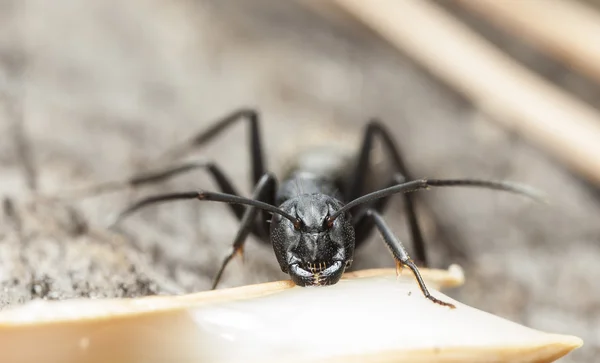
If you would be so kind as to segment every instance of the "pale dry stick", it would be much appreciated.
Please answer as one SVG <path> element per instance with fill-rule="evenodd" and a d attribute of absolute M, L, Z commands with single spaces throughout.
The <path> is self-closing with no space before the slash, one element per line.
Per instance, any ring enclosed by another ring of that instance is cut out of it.
<path fill-rule="evenodd" d="M 482 37 L 471 30 L 440 8 L 428 1 L 418 0 L 332 0 L 338 5 L 365 23 L 402 51 L 414 59 L 433 74 L 467 97 L 480 109 L 506 127 L 517 131 L 550 152 L 574 170 L 600 185 L 600 116 L 594 109 L 548 83 L 507 56 Z"/>
<path fill-rule="evenodd" d="M 440 309 L 412 292 L 417 288 L 409 275 L 396 280 L 393 269 L 361 272 L 362 277 L 350 276 L 343 283 L 320 289 L 296 288 L 291 281 L 280 281 L 180 296 L 145 297 L 130 299 L 74 299 L 63 301 L 42 301 L 6 310 L 0 312 L 0 347 L 3 362 L 36 363 L 59 363 L 68 362 L 91 363 L 118 362 L 138 363 L 159 362 L 329 363 L 340 362 L 469 362 L 552 362 L 582 346 L 583 341 L 576 336 L 551 333 L 529 328 L 460 303 L 456 310 Z M 444 286 L 443 280 L 453 279 L 451 271 L 436 270 L 428 281 L 438 289 Z M 316 338 L 319 323 L 336 333 Z M 399 322 L 403 325 L 389 338 L 389 322 Z M 435 349 L 424 346 L 422 342 L 435 342 Z M 357 326 L 369 334 L 356 334 Z M 423 268 L 424 278 L 429 274 Z"/>
<path fill-rule="evenodd" d="M 537 0 L 515 1 L 481 0 L 457 0 L 456 2 L 464 8 L 483 16 L 493 23 L 503 28 L 514 36 L 523 37 L 540 50 L 564 62 L 570 67 L 588 75 L 600 82 L 600 13 L 594 8 L 577 0 Z"/>

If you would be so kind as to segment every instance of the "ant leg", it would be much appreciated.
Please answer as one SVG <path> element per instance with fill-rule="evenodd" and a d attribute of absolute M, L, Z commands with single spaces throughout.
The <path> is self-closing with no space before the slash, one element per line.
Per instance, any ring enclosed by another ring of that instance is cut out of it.
<path fill-rule="evenodd" d="M 375 225 L 381 234 L 386 244 L 389 248 L 396 262 L 400 267 L 405 266 L 411 269 L 424 296 L 435 303 L 452 308 L 456 308 L 453 304 L 442 301 L 432 296 L 429 292 L 424 282 L 416 265 L 409 256 L 403 245 L 392 232 L 380 214 L 376 211 L 372 209 L 367 209 L 364 216 L 371 219 L 374 221 Z"/>
<path fill-rule="evenodd" d="M 163 158 L 173 159 L 178 158 L 195 148 L 205 145 L 215 137 L 232 125 L 241 120 L 248 120 L 250 129 L 250 144 L 252 172 L 252 186 L 256 185 L 266 171 L 265 160 L 264 158 L 259 126 L 259 116 L 257 111 L 253 109 L 247 109 L 243 108 L 235 111 L 216 121 L 214 125 L 194 136 L 182 145 L 177 146 L 164 153 Z"/>
<path fill-rule="evenodd" d="M 291 220 L 295 220 L 296 218 L 279 209 L 271 203 L 261 201 L 224 193 L 204 191 L 189 191 L 187 192 L 180 192 L 161 194 L 144 198 L 126 208 L 119 214 L 110 227 L 114 226 L 133 213 L 141 209 L 152 205 L 171 201 L 191 199 L 195 199 L 203 201 L 213 201 L 231 204 L 237 204 L 256 207 L 261 209 L 267 213 L 274 213 L 279 214 Z M 271 173 L 265 174 L 275 178 Z M 264 222 L 263 227 L 269 224 Z M 274 198 L 274 194 L 271 198 Z"/>
<path fill-rule="evenodd" d="M 391 158 L 397 173 L 401 175 L 395 175 L 393 179 L 404 181 L 412 179 L 399 152 L 398 148 L 387 129 L 378 121 L 372 119 L 367 126 L 364 136 L 357 163 L 352 178 L 346 201 L 354 200 L 362 195 L 365 182 L 365 178 L 368 174 L 368 170 L 371 150 L 373 149 L 373 141 L 376 136 L 379 136 L 387 152 Z M 427 258 L 423 236 L 422 232 L 417 219 L 414 204 L 414 196 L 410 193 L 405 193 L 403 197 L 405 201 L 405 208 L 409 224 L 411 236 L 415 251 L 416 259 L 422 265 L 427 266 Z M 382 200 L 375 202 L 376 209 L 381 211 L 385 208 L 388 198 L 382 198 Z M 367 232 L 361 238 L 357 238 L 356 247 L 365 240 L 372 228 L 364 228 L 360 230 Z"/>
<path fill-rule="evenodd" d="M 90 195 L 113 191 L 129 187 L 136 187 L 147 184 L 159 183 L 181 174 L 199 169 L 205 169 L 211 175 L 218 186 L 221 192 L 234 195 L 239 195 L 229 178 L 224 173 L 217 165 L 212 162 L 188 162 L 180 165 L 146 173 L 137 175 L 123 181 L 116 181 L 100 184 L 95 186 L 70 193 L 72 197 L 79 195 Z M 240 205 L 230 204 L 231 209 L 238 219 L 241 219 L 244 212 L 244 207 Z"/>
<path fill-rule="evenodd" d="M 375 227 L 374 219 L 364 217 L 365 212 L 370 209 L 374 210 L 379 213 L 383 213 L 392 197 L 388 197 L 386 198 L 379 198 L 370 204 L 366 204 L 366 206 L 361 206 L 360 210 L 354 212 L 353 223 L 355 230 L 355 240 L 357 244 L 359 244 L 365 241 L 371 233 Z M 387 187 L 389 187 L 406 182 L 405 178 L 400 173 L 396 173 Z"/>
<path fill-rule="evenodd" d="M 249 205 L 244 214 L 241 223 L 233 243 L 231 251 L 225 257 L 213 281 L 212 287 L 213 291 L 217 286 L 225 269 L 231 260 L 237 255 L 243 256 L 243 250 L 245 241 L 250 233 L 257 216 L 257 209 Z M 271 204 L 275 197 L 275 193 L 277 185 L 277 181 L 274 175 L 270 174 L 265 174 L 259 181 L 254 191 L 252 199 Z M 257 228 L 262 229 L 261 235 L 268 239 L 268 230 L 266 230 L 267 223 L 260 222 Z"/>
<path fill-rule="evenodd" d="M 268 212 L 275 213 L 284 213 L 273 205 L 277 185 L 277 179 L 272 173 L 266 173 L 259 181 L 253 194 L 253 198 L 249 199 L 233 195 L 219 193 L 196 191 L 172 193 L 153 196 L 145 198 L 133 204 L 120 213 L 112 225 L 113 226 L 117 224 L 132 213 L 147 206 L 170 201 L 193 199 L 223 202 L 231 204 L 236 203 L 248 206 L 241 219 L 241 224 L 233 243 L 232 250 L 225 258 L 213 282 L 213 290 L 217 285 L 223 272 L 227 265 L 236 254 L 242 254 L 245 241 L 250 233 L 254 233 L 263 240 L 268 240 L 268 225 L 266 217 Z M 256 225 L 257 207 L 263 210 L 262 221 Z"/>
<path fill-rule="evenodd" d="M 250 144 L 252 171 L 253 176 L 251 185 L 255 185 L 266 171 L 265 166 L 262 146 L 259 129 L 259 118 L 256 111 L 248 109 L 241 109 L 230 114 L 220 119 L 212 126 L 206 130 L 196 135 L 183 145 L 174 148 L 164 154 L 174 156 L 178 155 L 181 156 L 186 152 L 194 148 L 199 147 L 207 143 L 236 121 L 241 120 L 248 120 L 250 124 Z M 116 181 L 104 183 L 67 194 L 73 197 L 79 197 L 88 195 L 96 195 L 129 187 L 134 187 L 149 183 L 160 182 L 179 174 L 199 168 L 206 168 L 218 182 L 219 186 L 232 185 L 228 182 L 223 182 L 223 173 L 213 164 L 208 162 L 206 163 L 189 163 L 173 167 L 168 167 L 163 170 L 134 176 L 124 181 Z M 231 186 L 226 189 L 222 188 L 223 192 L 234 194 L 234 190 Z M 240 216 L 244 211 L 240 211 Z"/>

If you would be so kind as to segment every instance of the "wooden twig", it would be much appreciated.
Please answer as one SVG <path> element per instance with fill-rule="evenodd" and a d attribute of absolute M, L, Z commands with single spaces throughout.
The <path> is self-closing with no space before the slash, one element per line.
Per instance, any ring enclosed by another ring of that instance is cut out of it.
<path fill-rule="evenodd" d="M 471 11 L 481 15 L 516 36 L 523 37 L 540 50 L 564 62 L 569 66 L 586 74 L 600 82 L 600 13 L 590 6 L 575 0 L 537 0 L 515 1 L 481 0 L 457 0 L 458 4 Z"/>
<path fill-rule="evenodd" d="M 600 115 L 592 108 L 545 81 L 511 59 L 490 43 L 429 1 L 419 0 L 333 0 L 336 4 L 355 16 L 380 34 L 398 48 L 413 58 L 432 73 L 464 95 L 478 107 L 504 126 L 520 133 L 551 153 L 574 170 L 600 185 Z"/>

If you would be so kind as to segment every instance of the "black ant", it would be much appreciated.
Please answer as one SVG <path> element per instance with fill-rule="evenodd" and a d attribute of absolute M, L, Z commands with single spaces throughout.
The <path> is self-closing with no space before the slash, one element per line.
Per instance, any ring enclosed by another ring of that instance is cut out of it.
<path fill-rule="evenodd" d="M 513 192 L 540 200 L 538 192 L 526 186 L 504 181 L 461 179 L 446 180 L 438 179 L 412 179 L 390 134 L 380 122 L 373 120 L 367 124 L 362 143 L 350 180 L 343 180 L 328 173 L 302 169 L 293 170 L 279 185 L 276 176 L 266 170 L 260 134 L 258 112 L 252 109 L 240 109 L 219 120 L 211 127 L 195 136 L 184 145 L 167 153 L 174 155 L 205 144 L 238 121 L 245 120 L 249 122 L 253 191 L 252 199 L 239 196 L 229 179 L 215 163 L 188 163 L 131 178 L 123 183 L 109 183 L 92 189 L 96 192 L 123 186 L 134 186 L 163 180 L 194 169 L 205 169 L 215 180 L 222 192 L 196 191 L 162 194 L 143 199 L 125 209 L 118 217 L 115 223 L 141 208 L 161 202 L 189 199 L 229 203 L 231 209 L 241 224 L 233 243 L 232 249 L 225 258 L 213 282 L 212 289 L 216 288 L 226 267 L 235 255 L 243 253 L 243 247 L 248 235 L 252 234 L 265 243 L 271 243 L 282 271 L 288 274 L 297 286 L 322 286 L 336 284 L 353 260 L 354 252 L 367 238 L 374 228 L 380 232 L 398 267 L 406 266 L 412 271 L 424 296 L 435 303 L 454 308 L 452 304 L 439 300 L 430 294 L 415 263 L 402 244 L 394 235 L 381 215 L 391 195 L 403 193 L 406 210 L 417 261 L 423 266 L 428 266 L 423 237 L 416 217 L 413 198 L 410 192 L 431 187 L 458 186 L 479 187 Z M 387 188 L 363 195 L 373 142 L 377 136 L 382 141 L 396 171 Z M 262 215 L 258 218 L 259 209 Z"/>

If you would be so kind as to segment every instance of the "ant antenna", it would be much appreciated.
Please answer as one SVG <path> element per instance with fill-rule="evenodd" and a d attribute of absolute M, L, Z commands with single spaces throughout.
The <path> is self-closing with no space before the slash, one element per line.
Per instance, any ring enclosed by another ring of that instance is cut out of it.
<path fill-rule="evenodd" d="M 110 226 L 112 227 L 119 223 L 120 221 L 137 210 L 147 205 L 168 201 L 187 199 L 198 199 L 202 201 L 212 201 L 245 205 L 255 207 L 271 213 L 277 214 L 289 220 L 294 224 L 298 223 L 298 219 L 274 206 L 263 202 L 243 197 L 222 193 L 203 191 L 195 191 L 193 192 L 183 192 L 159 195 L 146 198 L 132 205 L 120 213 Z"/>
<path fill-rule="evenodd" d="M 411 192 L 423 189 L 428 189 L 432 186 L 440 187 L 449 186 L 483 187 L 482 188 L 506 191 L 526 196 L 539 202 L 547 202 L 545 195 L 541 192 L 526 185 L 504 181 L 478 180 L 472 179 L 429 179 L 425 178 L 400 184 L 367 194 L 348 203 L 339 210 L 328 217 L 328 223 L 331 223 L 341 214 L 358 205 L 362 204 L 394 194 L 401 193 Z"/>

